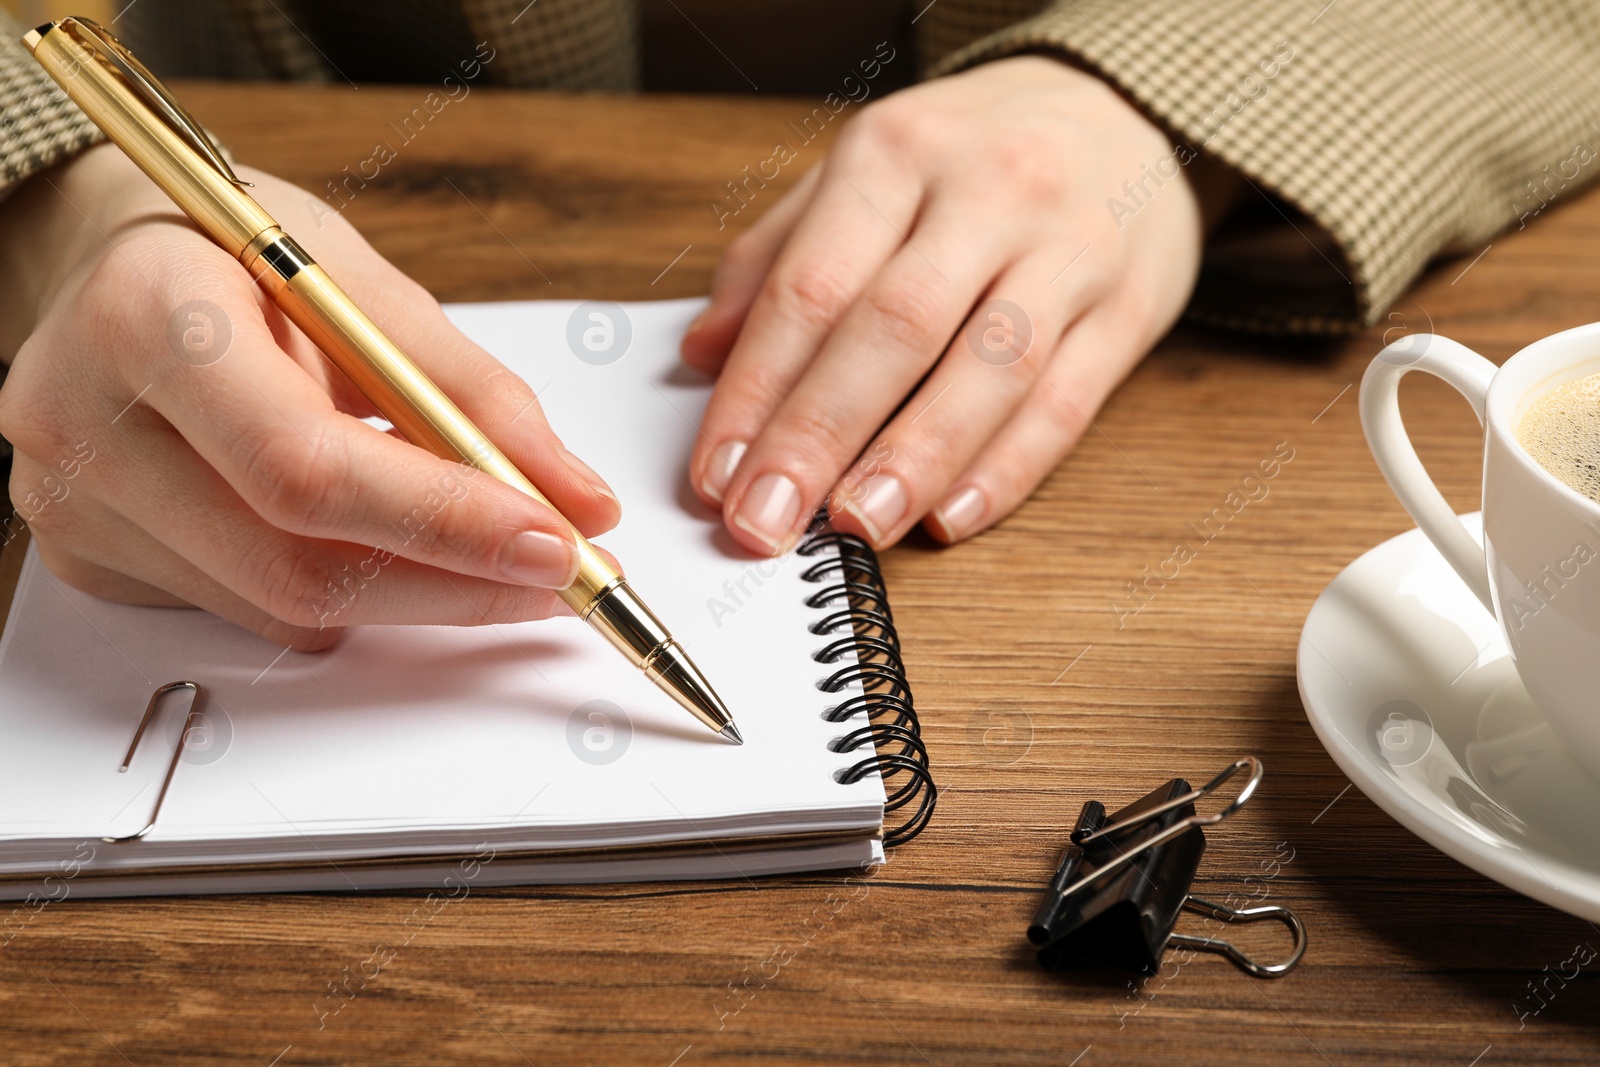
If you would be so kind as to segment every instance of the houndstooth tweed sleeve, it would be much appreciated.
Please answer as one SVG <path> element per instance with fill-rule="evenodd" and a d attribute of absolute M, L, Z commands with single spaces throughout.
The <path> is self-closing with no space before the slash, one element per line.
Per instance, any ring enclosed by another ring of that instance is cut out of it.
<path fill-rule="evenodd" d="M 0 198 L 22 179 L 104 138 L 99 130 L 34 61 L 19 41 L 24 31 L 8 13 L 0 9 Z"/>
<path fill-rule="evenodd" d="M 1374 322 L 1436 255 L 1480 252 L 1501 229 L 1519 227 L 1600 173 L 1600 5 L 1588 0 L 1238 0 L 1057 0 L 1008 25 L 984 24 L 984 9 L 1016 9 L 1020 0 L 971 0 L 940 17 L 940 5 L 928 9 L 921 39 L 924 54 L 941 55 L 929 72 L 940 75 L 1015 53 L 1061 54 L 1109 80 L 1169 131 L 1175 141 L 1226 162 L 1252 184 L 1240 205 L 1265 224 L 1247 235 L 1231 220 L 1211 247 L 1189 315 L 1217 325 L 1274 332 L 1346 332 Z M 1111 191 L 1106 210 L 1123 220 L 1137 213 L 1141 192 Z"/>

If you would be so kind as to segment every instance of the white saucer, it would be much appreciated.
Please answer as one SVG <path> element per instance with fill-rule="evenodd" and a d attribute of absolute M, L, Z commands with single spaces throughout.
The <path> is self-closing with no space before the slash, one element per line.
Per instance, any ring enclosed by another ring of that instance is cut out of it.
<path fill-rule="evenodd" d="M 1594 922 L 1600 918 L 1600 783 L 1577 765 L 1530 700 L 1517 675 L 1498 625 L 1417 529 L 1372 548 L 1337 576 L 1313 605 L 1302 632 L 1297 664 L 1301 698 L 1321 742 L 1352 781 L 1396 820 L 1455 859 L 1521 893 Z M 1462 518 L 1481 541 L 1481 516 L 1476 512 Z"/>

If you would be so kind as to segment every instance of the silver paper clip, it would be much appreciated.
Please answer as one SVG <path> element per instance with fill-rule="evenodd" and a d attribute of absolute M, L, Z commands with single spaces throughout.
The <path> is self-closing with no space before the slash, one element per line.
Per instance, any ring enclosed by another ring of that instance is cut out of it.
<path fill-rule="evenodd" d="M 198 683 L 186 680 L 167 683 L 156 689 L 151 697 L 118 772 L 126 773 L 146 730 L 156 713 L 164 695 L 182 689 L 191 690 L 193 695 L 178 739 L 148 821 L 144 827 L 134 834 L 121 837 L 102 837 L 103 842 L 114 844 L 128 843 L 144 838 L 154 827 L 178 765 L 181 761 L 190 733 L 194 726 L 201 706 L 202 688 Z"/>

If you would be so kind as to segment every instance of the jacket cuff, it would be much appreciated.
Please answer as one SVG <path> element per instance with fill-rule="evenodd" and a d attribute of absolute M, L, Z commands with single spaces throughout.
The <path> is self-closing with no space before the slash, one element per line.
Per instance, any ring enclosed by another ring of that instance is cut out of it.
<path fill-rule="evenodd" d="M 1458 0 L 1461 11 L 1426 14 L 1398 4 L 1383 8 L 1381 33 L 1362 12 L 1289 0 L 1060 0 L 1036 16 L 1002 29 L 936 62 L 929 72 L 942 75 L 1006 56 L 1031 52 L 1057 55 L 1109 81 L 1172 135 L 1180 165 L 1202 152 L 1233 168 L 1256 188 L 1210 243 L 1189 317 L 1233 328 L 1285 333 L 1347 333 L 1373 323 L 1437 254 L 1472 250 L 1519 217 L 1531 183 L 1545 164 L 1569 163 L 1562 186 L 1576 186 L 1600 170 L 1586 144 L 1600 109 L 1591 90 L 1560 91 L 1539 72 L 1583 68 L 1582 55 L 1600 47 L 1600 16 L 1579 14 L 1577 0 L 1533 5 L 1570 10 L 1559 34 L 1550 19 L 1498 6 L 1496 16 L 1522 44 L 1528 63 L 1506 52 L 1468 0 Z M 1136 211 L 1139 205 L 1121 194 L 1108 200 L 1107 211 Z"/>
<path fill-rule="evenodd" d="M 6 196 L 26 178 L 103 140 L 104 136 L 35 61 L 20 42 L 23 30 L 10 15 L 0 10 L 0 199 Z"/>

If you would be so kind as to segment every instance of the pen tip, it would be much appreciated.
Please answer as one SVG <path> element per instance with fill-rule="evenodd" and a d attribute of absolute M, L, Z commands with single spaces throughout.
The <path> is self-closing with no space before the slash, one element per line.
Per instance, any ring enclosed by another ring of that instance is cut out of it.
<path fill-rule="evenodd" d="M 741 735 L 736 726 L 731 721 L 724 725 L 720 733 L 724 736 L 740 746 L 744 743 Z"/>

